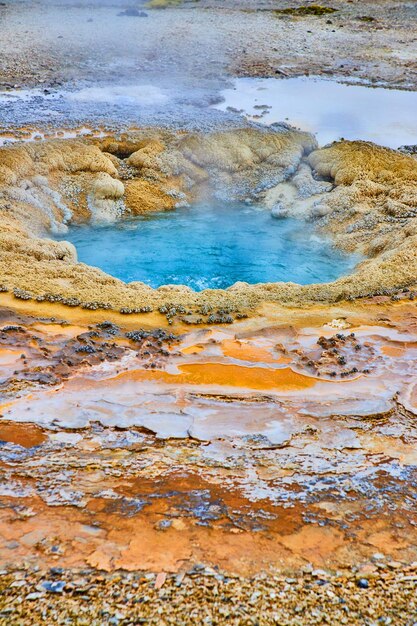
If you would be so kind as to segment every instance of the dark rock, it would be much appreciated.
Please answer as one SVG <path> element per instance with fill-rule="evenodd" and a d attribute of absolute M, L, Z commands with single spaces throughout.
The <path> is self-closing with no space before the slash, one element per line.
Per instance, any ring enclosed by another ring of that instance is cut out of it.
<path fill-rule="evenodd" d="M 51 593 L 61 593 L 64 591 L 65 585 L 65 581 L 45 581 L 40 585 L 47 591 Z"/>
<path fill-rule="evenodd" d="M 147 13 L 143 11 L 139 11 L 138 9 L 134 8 L 129 8 L 125 10 L 118 13 L 119 18 L 120 17 L 125 17 L 123 16 L 130 17 L 147 17 Z"/>

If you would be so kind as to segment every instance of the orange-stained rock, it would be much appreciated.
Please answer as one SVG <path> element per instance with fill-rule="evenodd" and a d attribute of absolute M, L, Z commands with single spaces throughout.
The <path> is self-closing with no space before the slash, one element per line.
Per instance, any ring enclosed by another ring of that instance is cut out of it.
<path fill-rule="evenodd" d="M 125 198 L 126 207 L 134 215 L 139 215 L 154 211 L 159 211 L 173 209 L 175 205 L 175 199 L 171 196 L 163 192 L 160 187 L 145 180 L 134 180 L 126 183 Z"/>

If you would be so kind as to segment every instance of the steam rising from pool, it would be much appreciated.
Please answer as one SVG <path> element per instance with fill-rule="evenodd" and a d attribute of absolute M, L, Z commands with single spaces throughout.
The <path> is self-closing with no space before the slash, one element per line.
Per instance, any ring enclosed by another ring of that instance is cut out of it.
<path fill-rule="evenodd" d="M 75 226 L 64 236 L 77 247 L 79 261 L 98 267 L 107 273 L 126 282 L 141 281 L 155 288 L 165 284 L 184 284 L 195 290 L 226 288 L 238 281 L 251 283 L 289 281 L 304 284 L 330 281 L 350 272 L 359 260 L 357 256 L 347 255 L 333 248 L 330 242 L 317 236 L 308 222 L 292 219 L 274 219 L 268 210 L 255 205 L 237 204 L 201 204 L 193 206 L 124 221 L 112 226 Z"/>

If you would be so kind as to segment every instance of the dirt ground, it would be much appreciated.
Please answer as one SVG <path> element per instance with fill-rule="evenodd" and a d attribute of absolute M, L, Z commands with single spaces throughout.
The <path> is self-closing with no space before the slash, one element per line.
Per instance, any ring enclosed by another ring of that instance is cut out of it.
<path fill-rule="evenodd" d="M 103 2 L 98 3 L 54 2 L 4 2 L 0 7 L 1 36 L 0 45 L 0 87 L 51 86 L 72 81 L 121 79 L 125 77 L 159 77 L 167 81 L 181 79 L 184 83 L 217 86 L 229 76 L 281 76 L 307 74 L 344 77 L 362 82 L 380 83 L 412 89 L 417 85 L 416 32 L 411 26 L 417 17 L 416 3 L 390 0 L 325 0 L 322 5 L 337 11 L 320 15 L 303 15 L 279 12 L 286 9 L 301 7 L 309 2 L 273 0 L 201 0 L 197 2 L 155 3 L 160 5 L 175 4 L 163 9 L 148 8 L 145 3 Z M 143 16 L 119 15 L 133 4 Z"/>

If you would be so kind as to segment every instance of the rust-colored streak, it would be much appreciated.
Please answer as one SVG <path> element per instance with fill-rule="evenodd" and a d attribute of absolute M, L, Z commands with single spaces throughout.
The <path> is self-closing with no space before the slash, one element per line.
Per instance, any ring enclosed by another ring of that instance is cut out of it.
<path fill-rule="evenodd" d="M 225 356 L 249 362 L 254 362 L 273 363 L 282 362 L 278 359 L 274 358 L 270 352 L 267 349 L 253 345 L 253 344 L 236 340 L 224 340 L 221 345 L 223 352 Z"/>
<path fill-rule="evenodd" d="M 0 422 L 0 441 L 9 442 L 27 448 L 29 448 L 40 445 L 46 441 L 47 437 L 40 428 L 35 425 L 25 423 L 25 424 L 10 422 Z"/>
<path fill-rule="evenodd" d="M 391 345 L 381 346 L 381 351 L 384 355 L 392 357 L 399 357 L 403 356 L 406 350 L 405 347 L 393 346 Z"/>
<path fill-rule="evenodd" d="M 127 378 L 132 378 L 137 381 L 155 381 L 176 384 L 229 386 L 257 390 L 277 390 L 292 391 L 312 387 L 315 383 L 314 379 L 295 372 L 289 368 L 276 369 L 257 367 L 249 367 L 232 364 L 210 363 L 194 363 L 179 366 L 180 374 L 173 374 L 163 371 L 138 370 L 120 374 L 116 379 Z"/>
<path fill-rule="evenodd" d="M 204 344 L 195 344 L 181 349 L 182 354 L 189 355 L 198 354 L 202 352 L 205 348 Z"/>

